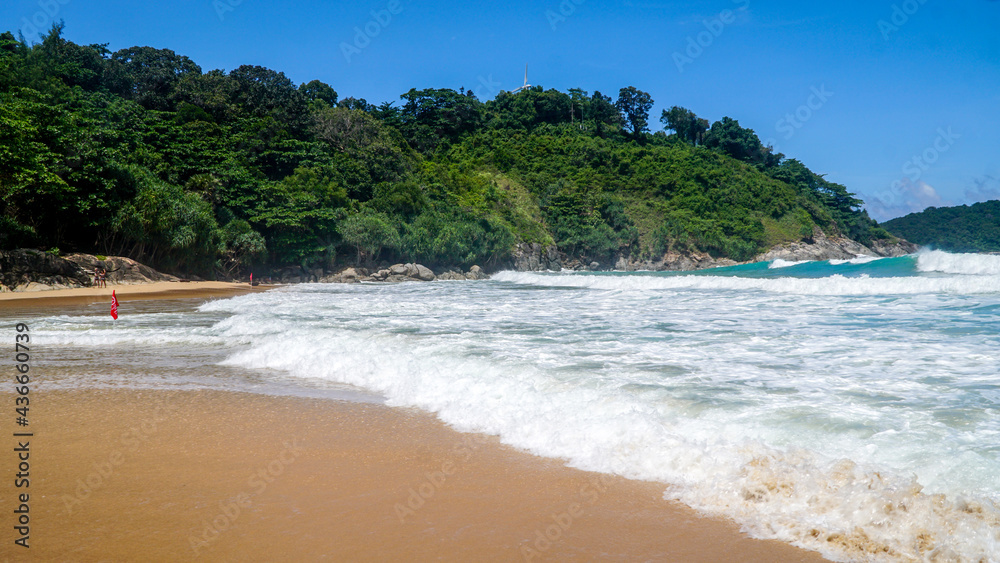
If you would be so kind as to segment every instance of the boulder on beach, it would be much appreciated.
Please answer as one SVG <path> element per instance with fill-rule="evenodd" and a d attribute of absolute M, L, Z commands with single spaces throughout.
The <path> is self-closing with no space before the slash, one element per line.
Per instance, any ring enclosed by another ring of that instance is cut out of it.
<path fill-rule="evenodd" d="M 433 281 L 436 277 L 434 273 L 428 268 L 424 266 L 419 264 L 415 264 L 416 271 L 415 275 L 410 277 L 415 277 L 423 281 Z"/>

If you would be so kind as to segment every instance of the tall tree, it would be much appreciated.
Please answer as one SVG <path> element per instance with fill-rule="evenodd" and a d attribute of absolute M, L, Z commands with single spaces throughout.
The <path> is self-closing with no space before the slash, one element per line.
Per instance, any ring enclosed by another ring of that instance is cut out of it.
<path fill-rule="evenodd" d="M 173 110 L 170 95 L 179 81 L 187 75 L 201 75 L 201 68 L 187 57 L 178 55 L 170 49 L 157 49 L 149 47 L 133 47 L 116 51 L 111 58 L 109 81 L 113 90 L 149 109 L 160 110 Z"/>
<path fill-rule="evenodd" d="M 667 110 L 663 110 L 660 120 L 667 129 L 673 130 L 680 139 L 690 144 L 695 145 L 702 143 L 709 126 L 708 121 L 697 117 L 692 111 L 678 106 L 674 106 Z"/>
<path fill-rule="evenodd" d="M 586 106 L 584 114 L 584 119 L 590 121 L 591 119 L 594 123 L 597 135 L 603 137 L 608 129 L 615 131 L 622 126 L 622 119 L 621 115 L 610 96 L 603 95 L 600 91 L 595 91 Z"/>
<path fill-rule="evenodd" d="M 307 101 L 311 102 L 322 101 L 330 107 L 336 107 L 338 99 L 338 94 L 330 85 L 318 80 L 313 80 L 308 83 L 300 84 L 299 91 Z"/>
<path fill-rule="evenodd" d="M 584 110 L 589 101 L 588 96 L 588 92 L 579 88 L 572 88 L 568 91 L 570 96 L 571 108 L 571 121 L 583 121 L 584 117 Z"/>
<path fill-rule="evenodd" d="M 714 123 L 706 135 L 704 143 L 706 147 L 718 150 L 736 159 L 763 167 L 768 168 L 775 166 L 779 163 L 782 155 L 774 153 L 770 146 L 765 147 L 752 129 L 740 127 L 738 121 L 725 116 L 723 119 Z"/>
<path fill-rule="evenodd" d="M 305 98 L 288 78 L 282 73 L 264 67 L 253 65 L 243 65 L 229 73 L 230 78 L 239 86 L 236 93 L 238 103 L 252 111 L 258 118 L 270 115 L 278 119 L 282 119 L 295 125 L 300 125 L 306 109 Z"/>
<path fill-rule="evenodd" d="M 633 85 L 620 90 L 619 96 L 615 105 L 624 118 L 628 130 L 636 141 L 640 139 L 643 132 L 648 131 L 648 123 L 649 111 L 654 103 L 649 93 L 636 89 Z"/>
<path fill-rule="evenodd" d="M 399 113 L 403 134 L 414 148 L 426 152 L 434 150 L 442 139 L 455 140 L 459 135 L 473 131 L 481 124 L 483 115 L 482 103 L 472 95 L 465 95 L 450 89 L 430 89 L 420 90 L 412 89 L 401 97 L 405 102 Z"/>

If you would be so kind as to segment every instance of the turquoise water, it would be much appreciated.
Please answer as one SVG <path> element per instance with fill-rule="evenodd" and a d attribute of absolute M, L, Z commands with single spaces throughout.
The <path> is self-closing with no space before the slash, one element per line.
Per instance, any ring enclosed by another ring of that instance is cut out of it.
<path fill-rule="evenodd" d="M 663 482 L 664 494 L 708 513 L 730 516 L 753 535 L 789 541 L 839 560 L 1000 560 L 1000 257 L 929 252 L 907 257 L 793 264 L 782 261 L 687 273 L 499 273 L 488 281 L 397 284 L 304 285 L 207 303 L 181 312 L 145 305 L 113 324 L 104 312 L 33 319 L 37 336 L 63 352 L 54 386 L 212 387 L 268 393 L 353 393 L 383 397 L 391 405 L 426 409 L 460 430 L 496 434 L 506 443 L 586 469 Z"/>
<path fill-rule="evenodd" d="M 918 274 L 916 255 L 899 257 L 876 259 L 864 258 L 841 261 L 817 261 L 789 262 L 761 262 L 689 272 L 599 272 L 594 275 L 679 276 L 721 276 L 755 278 L 780 278 L 785 277 L 808 278 L 820 278 L 836 275 L 847 277 L 894 277 Z"/>

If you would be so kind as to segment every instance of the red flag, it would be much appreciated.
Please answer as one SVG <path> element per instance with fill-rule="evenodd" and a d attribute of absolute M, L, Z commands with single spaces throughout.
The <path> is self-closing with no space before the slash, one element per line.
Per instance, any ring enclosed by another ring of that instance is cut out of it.
<path fill-rule="evenodd" d="M 114 320 L 118 320 L 118 307 L 119 303 L 116 297 L 114 289 L 113 291 L 111 307 L 110 311 L 110 315 L 112 316 Z"/>

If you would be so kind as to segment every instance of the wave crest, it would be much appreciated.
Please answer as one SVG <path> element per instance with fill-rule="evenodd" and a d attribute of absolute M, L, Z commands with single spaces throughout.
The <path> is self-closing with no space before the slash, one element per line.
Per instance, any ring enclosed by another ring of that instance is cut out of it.
<path fill-rule="evenodd" d="M 838 274 L 817 278 L 752 278 L 731 276 L 650 274 L 646 275 L 617 275 L 613 274 L 585 275 L 571 275 L 505 271 L 492 276 L 494 281 L 543 287 L 572 287 L 584 289 L 631 291 L 654 290 L 701 290 L 762 291 L 785 294 L 841 296 L 940 294 L 1000 294 L 1000 279 L 995 275 L 932 277 L 913 276 L 901 277 L 848 277 Z"/>
<path fill-rule="evenodd" d="M 917 269 L 922 272 L 934 272 L 951 274 L 1000 276 L 1000 255 L 974 254 L 955 254 L 937 250 L 920 252 L 917 256 Z"/>

